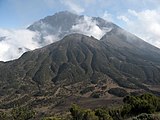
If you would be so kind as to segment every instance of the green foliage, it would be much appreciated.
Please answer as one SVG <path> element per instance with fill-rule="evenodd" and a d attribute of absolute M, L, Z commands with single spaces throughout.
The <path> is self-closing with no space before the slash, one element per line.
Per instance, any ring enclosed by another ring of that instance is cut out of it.
<path fill-rule="evenodd" d="M 132 108 L 133 107 L 129 104 L 124 104 L 121 111 L 121 116 L 124 117 L 130 116 L 130 112 Z"/>
<path fill-rule="evenodd" d="M 35 112 L 27 107 L 17 107 L 12 109 L 11 114 L 14 120 L 28 120 L 34 117 L 35 113 Z"/>
<path fill-rule="evenodd" d="M 78 106 L 74 104 L 73 106 L 72 104 L 72 107 L 70 109 L 71 114 L 73 118 L 73 120 L 83 120 L 84 115 L 84 111 Z"/>
<path fill-rule="evenodd" d="M 87 110 L 85 110 L 85 114 L 84 115 L 83 120 L 98 120 L 98 118 L 95 114 L 95 112 L 89 109 Z"/>
<path fill-rule="evenodd" d="M 74 104 L 70 109 L 70 114 L 65 114 L 61 116 L 55 117 L 56 116 L 50 117 L 46 117 L 41 120 L 122 120 L 135 116 L 137 116 L 132 119 L 135 120 L 158 120 L 160 119 L 159 116 L 154 115 L 150 115 L 153 113 L 158 112 L 160 111 L 160 101 L 159 97 L 157 97 L 151 94 L 142 94 L 144 95 L 135 96 L 131 96 L 131 95 L 124 97 L 123 101 L 124 103 L 123 105 L 115 108 L 109 108 L 111 109 L 103 108 L 104 109 L 100 108 L 94 110 L 88 109 L 84 109 Z M 0 120 L 26 120 L 35 119 L 35 112 L 27 107 L 16 107 L 11 110 L 11 112 L 0 112 Z"/>
<path fill-rule="evenodd" d="M 9 120 L 7 114 L 4 112 L 0 112 L 0 120 Z"/>
<path fill-rule="evenodd" d="M 144 95 L 136 96 L 126 96 L 123 100 L 123 101 L 129 109 L 124 108 L 124 112 L 126 109 L 128 113 L 138 115 L 136 114 L 147 113 L 155 113 L 153 112 L 158 111 L 159 107 L 159 98 L 151 94 L 142 94 Z"/>
<path fill-rule="evenodd" d="M 23 97 L 13 100 L 7 103 L 1 104 L 0 107 L 2 109 L 9 109 L 15 107 L 13 106 L 21 105 L 30 100 L 30 97 L 28 95 L 24 95 Z"/>
<path fill-rule="evenodd" d="M 123 120 L 123 118 L 121 114 L 121 108 L 114 108 L 110 110 L 109 109 L 109 114 L 113 119 L 114 120 Z"/>
<path fill-rule="evenodd" d="M 108 109 L 99 109 L 93 110 L 95 111 L 88 109 L 89 110 L 85 110 L 74 104 L 70 110 L 73 120 L 122 120 L 126 119 L 132 116 L 138 115 L 140 116 L 135 117 L 134 120 L 154 120 L 152 115 L 152 119 L 151 116 L 149 114 L 160 111 L 160 101 L 159 97 L 157 97 L 151 94 L 142 94 L 144 95 L 135 96 L 131 96 L 131 95 L 124 97 L 123 102 L 125 103 L 121 106 L 116 108 Z M 147 114 L 142 114 L 142 113 L 146 113 Z M 98 119 L 97 118 L 98 116 Z"/>
<path fill-rule="evenodd" d="M 95 111 L 95 115 L 98 116 L 99 120 L 113 120 L 111 116 L 110 116 L 108 111 L 103 109 L 96 109 Z"/>
<path fill-rule="evenodd" d="M 89 109 L 85 109 L 87 110 L 80 108 L 80 107 L 76 105 L 72 105 L 72 108 L 71 106 L 70 110 L 72 117 L 73 120 L 98 120 L 98 118 L 95 114 L 95 112 Z"/>
<path fill-rule="evenodd" d="M 46 117 L 41 120 L 62 120 L 60 118 L 54 117 Z"/>
<path fill-rule="evenodd" d="M 151 94 L 144 94 L 139 97 L 143 100 L 147 100 L 147 102 L 151 104 L 151 105 L 155 107 L 156 111 L 159 107 L 160 102 L 159 104 L 159 98 Z"/>
<path fill-rule="evenodd" d="M 138 116 L 133 118 L 133 120 L 155 120 L 153 116 L 150 114 L 143 113 L 139 115 Z"/>

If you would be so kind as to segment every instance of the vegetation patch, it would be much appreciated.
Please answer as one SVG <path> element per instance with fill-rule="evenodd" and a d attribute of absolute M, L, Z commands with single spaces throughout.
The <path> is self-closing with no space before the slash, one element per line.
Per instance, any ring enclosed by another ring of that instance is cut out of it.
<path fill-rule="evenodd" d="M 81 94 L 85 94 L 89 92 L 91 92 L 96 89 L 95 88 L 94 86 L 90 86 L 92 87 L 87 87 L 85 88 L 81 91 L 80 92 Z"/>
<path fill-rule="evenodd" d="M 120 97 L 124 97 L 124 96 L 128 95 L 128 92 L 125 90 L 121 88 L 110 88 L 112 89 L 108 90 L 108 94 L 109 93 L 116 96 Z"/>
<path fill-rule="evenodd" d="M 103 94 L 103 91 L 96 91 L 92 93 L 91 96 L 93 98 L 101 98 L 99 97 L 103 96 L 104 92 Z"/>

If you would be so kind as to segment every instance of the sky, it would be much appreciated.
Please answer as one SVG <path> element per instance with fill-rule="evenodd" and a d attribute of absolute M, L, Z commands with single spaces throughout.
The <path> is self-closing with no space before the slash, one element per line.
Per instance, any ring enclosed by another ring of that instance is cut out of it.
<path fill-rule="evenodd" d="M 131 15 L 131 17 L 137 17 L 134 19 L 138 19 L 138 16 L 133 16 L 134 15 L 129 12 L 130 10 L 134 11 L 138 13 L 144 12 L 147 10 L 159 12 L 159 8 L 160 0 L 0 0 L 0 13 L 1 17 L 0 22 L 0 27 L 9 29 L 12 28 L 24 28 L 36 21 L 40 19 L 49 15 L 52 15 L 57 12 L 61 11 L 66 10 L 77 13 L 78 14 L 82 14 L 92 16 L 97 16 L 107 18 L 117 24 L 123 27 L 125 27 L 124 23 L 122 22 L 126 22 L 127 18 L 126 17 L 130 15 Z M 118 17 L 120 16 L 126 16 L 124 17 Z"/>
<path fill-rule="evenodd" d="M 28 26 L 41 19 L 49 15 L 52 15 L 58 12 L 67 10 L 68 11 L 81 15 L 100 17 L 106 20 L 114 23 L 128 31 L 134 34 L 155 46 L 160 48 L 160 0 L 0 0 L 0 37 L 7 36 L 5 35 L 11 36 L 7 39 L 7 43 L 0 40 L 0 49 L 1 47 L 0 56 L 0 60 L 8 60 L 8 55 L 5 59 L 1 59 L 8 51 L 8 50 L 12 51 L 18 46 L 23 46 L 25 43 L 30 50 L 41 47 L 34 41 L 30 40 L 36 34 L 24 29 Z M 26 35 L 31 36 L 26 39 Z M 17 56 L 12 58 L 15 58 L 20 55 L 18 53 Z M 18 44 L 15 44 L 15 40 L 16 42 Z M 26 50 L 22 50 L 23 52 Z M 23 37 L 23 42 L 22 40 Z"/>

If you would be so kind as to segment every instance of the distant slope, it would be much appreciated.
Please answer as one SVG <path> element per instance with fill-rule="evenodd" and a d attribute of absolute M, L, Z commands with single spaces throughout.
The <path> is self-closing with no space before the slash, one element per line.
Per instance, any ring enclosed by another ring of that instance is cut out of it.
<path fill-rule="evenodd" d="M 128 74 L 132 75 L 135 77 L 137 77 L 142 80 L 146 82 L 156 83 L 159 83 L 160 79 L 159 73 L 160 67 L 160 50 L 157 48 L 149 44 L 137 37 L 129 33 L 124 30 L 119 28 L 114 28 L 116 29 L 113 29 L 104 36 L 101 40 L 102 41 L 107 45 L 111 47 L 112 49 L 118 53 L 117 56 L 113 56 L 111 60 L 116 68 L 121 71 Z"/>

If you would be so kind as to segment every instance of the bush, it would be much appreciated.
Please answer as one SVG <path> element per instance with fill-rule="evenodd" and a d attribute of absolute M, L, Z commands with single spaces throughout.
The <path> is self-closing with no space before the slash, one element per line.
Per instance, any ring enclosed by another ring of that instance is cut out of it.
<path fill-rule="evenodd" d="M 153 113 L 158 110 L 158 102 L 159 104 L 158 99 L 157 97 L 150 94 L 142 94 L 144 95 L 136 96 L 126 96 L 123 100 L 124 103 L 130 105 L 131 108 L 129 113 L 131 114 L 135 114 L 135 115 L 143 113 Z"/>
<path fill-rule="evenodd" d="M 127 91 L 121 88 L 112 88 L 107 92 L 109 93 L 119 97 L 123 97 L 127 95 L 128 95 Z"/>
<path fill-rule="evenodd" d="M 0 120 L 9 120 L 9 119 L 6 113 L 2 112 L 0 112 Z"/>
<path fill-rule="evenodd" d="M 95 115 L 98 116 L 99 120 L 113 120 L 111 116 L 110 116 L 108 111 L 106 110 L 100 109 L 96 109 L 95 111 Z"/>
<path fill-rule="evenodd" d="M 43 120 L 62 120 L 60 118 L 54 117 L 47 117 L 45 118 L 41 119 Z"/>
<path fill-rule="evenodd" d="M 95 112 L 89 109 L 85 110 L 76 105 L 72 105 L 72 108 L 71 106 L 70 110 L 72 117 L 73 120 L 98 120 L 98 118 L 95 114 Z"/>
<path fill-rule="evenodd" d="M 155 120 L 152 115 L 144 113 L 143 113 L 139 115 L 138 116 L 133 118 L 133 120 Z"/>
<path fill-rule="evenodd" d="M 121 111 L 121 115 L 122 117 L 126 117 L 130 116 L 130 113 L 132 108 L 130 104 L 124 104 Z"/>
<path fill-rule="evenodd" d="M 17 108 L 13 108 L 11 112 L 11 114 L 14 120 L 28 120 L 32 118 L 34 118 L 35 114 L 35 112 L 27 107 L 15 107 Z"/>
<path fill-rule="evenodd" d="M 70 110 L 73 120 L 83 120 L 84 115 L 84 111 L 78 106 L 74 104 L 73 106 L 72 104 L 72 108 L 71 106 Z"/>
<path fill-rule="evenodd" d="M 89 108 L 88 110 L 86 110 L 84 115 L 83 120 L 98 120 L 98 118 L 95 114 L 95 112 L 90 110 Z"/>
<path fill-rule="evenodd" d="M 123 118 L 121 114 L 121 108 L 117 108 L 109 110 L 109 114 L 113 119 L 114 120 L 123 120 Z"/>
<path fill-rule="evenodd" d="M 160 102 L 158 97 L 155 96 L 151 94 L 144 94 L 139 97 L 143 100 L 145 100 L 153 106 L 154 106 L 155 109 L 158 110 L 159 106 L 160 103 L 158 102 Z"/>
<path fill-rule="evenodd" d="M 93 98 L 101 98 L 99 97 L 103 96 L 104 92 L 103 94 L 103 91 L 96 91 L 92 93 L 91 96 Z"/>

